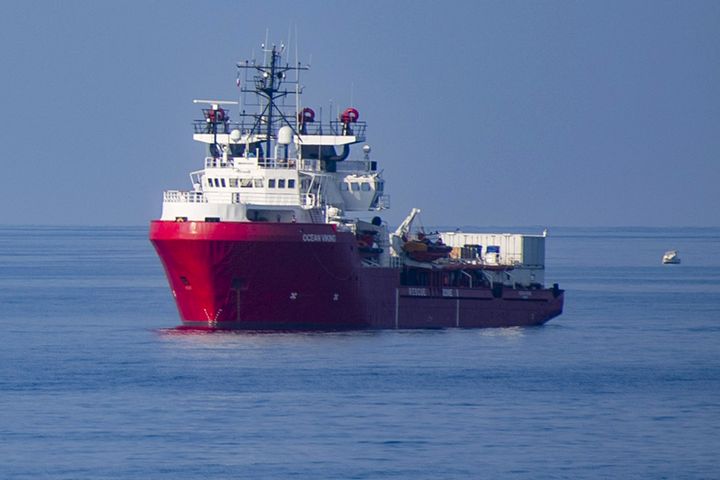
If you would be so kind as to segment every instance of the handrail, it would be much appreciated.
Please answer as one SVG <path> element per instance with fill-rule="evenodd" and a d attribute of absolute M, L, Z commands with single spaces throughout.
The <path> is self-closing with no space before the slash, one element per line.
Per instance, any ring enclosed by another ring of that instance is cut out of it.
<path fill-rule="evenodd" d="M 216 132 L 213 132 L 213 124 L 204 120 L 193 120 L 193 129 L 195 134 L 211 134 L 215 133 L 220 134 L 229 134 L 232 130 L 237 129 L 241 130 L 244 133 L 249 130 L 242 124 L 235 122 L 223 122 L 215 123 L 216 127 Z"/>
<path fill-rule="evenodd" d="M 366 172 L 377 171 L 377 162 L 368 160 L 345 160 L 337 163 L 337 171 L 346 172 Z"/>
<path fill-rule="evenodd" d="M 351 135 L 357 137 L 360 141 L 364 141 L 367 125 L 365 121 L 360 121 L 349 124 L 349 129 L 346 129 L 345 124 L 337 119 L 332 121 L 305 123 L 301 129 L 298 129 L 301 135 L 329 135 L 342 136 Z M 193 129 L 195 134 L 228 134 L 234 129 L 240 130 L 242 134 L 248 134 L 253 130 L 248 124 L 235 122 L 219 122 L 214 124 L 205 120 L 193 120 Z M 215 132 L 213 132 L 213 125 L 215 125 Z"/>
<path fill-rule="evenodd" d="M 303 204 L 301 205 L 305 208 L 312 208 L 316 206 L 316 195 L 313 193 L 307 193 L 302 195 Z"/>
<path fill-rule="evenodd" d="M 268 205 L 280 205 L 297 206 L 301 205 L 301 197 L 296 193 L 266 193 L 244 192 L 209 192 L 205 195 L 203 192 L 170 190 L 163 193 L 163 201 L 170 203 L 218 203 L 222 204 L 229 203 L 250 203 Z M 304 204 L 309 200 L 302 198 L 302 204 Z"/>
<path fill-rule="evenodd" d="M 236 167 L 243 162 L 252 161 L 259 167 L 265 169 L 295 169 L 298 163 L 295 158 L 253 157 L 228 157 L 227 161 L 222 157 L 205 157 L 204 164 L 204 168 L 226 168 L 231 169 Z M 337 162 L 337 171 L 350 173 L 357 172 L 372 172 L 377 171 L 377 162 L 366 160 L 346 160 Z M 321 161 L 316 159 L 302 159 L 300 169 L 306 170 L 319 171 Z"/>
<path fill-rule="evenodd" d="M 390 205 L 391 203 L 389 194 L 380 194 L 377 198 L 376 210 L 381 210 L 390 209 Z"/>
<path fill-rule="evenodd" d="M 352 135 L 363 141 L 365 137 L 366 122 L 360 121 L 349 124 L 349 130 L 345 130 L 345 125 L 342 121 L 334 120 L 329 122 L 319 122 L 305 123 L 300 131 L 300 135 L 334 135 L 339 136 Z"/>
<path fill-rule="evenodd" d="M 295 169 L 297 164 L 296 159 L 282 159 L 263 157 L 229 157 L 226 162 L 223 157 L 206 157 L 204 163 L 205 168 L 227 168 L 231 169 L 237 167 L 236 163 L 243 164 L 240 162 L 251 160 L 259 167 L 265 169 Z"/>
<path fill-rule="evenodd" d="M 296 206 L 300 205 L 300 199 L 298 193 L 260 193 L 243 192 L 234 194 L 233 201 L 235 203 L 270 205 L 281 205 Z"/>
<path fill-rule="evenodd" d="M 269 157 L 264 158 L 259 158 L 257 161 L 257 165 L 262 168 L 269 169 L 295 169 L 298 162 L 294 159 L 280 159 Z"/>
<path fill-rule="evenodd" d="M 164 192 L 163 193 L 163 201 L 170 203 L 207 203 L 207 199 L 205 197 L 202 192 L 188 191 L 169 190 Z"/>
<path fill-rule="evenodd" d="M 227 163 L 223 157 L 205 157 L 205 168 L 234 168 L 234 162 L 232 158 L 228 158 Z"/>

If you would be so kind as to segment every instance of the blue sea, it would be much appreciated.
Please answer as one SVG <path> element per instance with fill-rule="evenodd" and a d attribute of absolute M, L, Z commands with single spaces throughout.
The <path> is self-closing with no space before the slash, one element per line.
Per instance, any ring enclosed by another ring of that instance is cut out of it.
<path fill-rule="evenodd" d="M 720 228 L 551 228 L 547 249 L 547 279 L 566 289 L 566 312 L 541 328 L 289 334 L 174 334 L 178 316 L 160 264 L 147 238 L 147 227 L 4 227 L 0 228 L 0 479 L 257 479 L 720 478 Z M 668 249 L 680 249 L 682 265 L 662 266 L 661 255 Z"/>

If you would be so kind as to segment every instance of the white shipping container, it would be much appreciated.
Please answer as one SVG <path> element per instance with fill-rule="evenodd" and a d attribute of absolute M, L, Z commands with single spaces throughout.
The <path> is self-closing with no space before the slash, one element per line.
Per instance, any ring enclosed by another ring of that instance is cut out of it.
<path fill-rule="evenodd" d="M 440 237 L 447 246 L 461 248 L 467 245 L 481 245 L 483 257 L 487 252 L 489 246 L 499 247 L 498 263 L 504 265 L 520 265 L 532 267 L 544 268 L 545 258 L 545 236 L 502 233 L 477 233 L 455 232 L 441 232 Z"/>
<path fill-rule="evenodd" d="M 522 249 L 522 264 L 531 267 L 544 267 L 545 259 L 545 237 L 541 236 L 534 236 L 524 235 L 522 239 L 523 246 Z"/>

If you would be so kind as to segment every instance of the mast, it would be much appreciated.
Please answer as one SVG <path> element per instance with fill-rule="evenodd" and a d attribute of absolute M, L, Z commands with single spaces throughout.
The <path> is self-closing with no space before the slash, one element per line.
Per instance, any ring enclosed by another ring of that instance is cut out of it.
<path fill-rule="evenodd" d="M 271 151 L 271 136 L 273 132 L 272 127 L 273 108 L 275 96 L 278 90 L 275 86 L 276 68 L 279 53 L 277 53 L 274 44 L 271 53 L 269 72 L 265 72 L 263 76 L 263 86 L 262 90 L 267 97 L 268 101 L 266 128 L 266 155 L 269 155 Z M 283 72 L 277 72 L 278 77 L 278 87 L 283 76 L 284 76 Z"/>
<path fill-rule="evenodd" d="M 264 50 L 269 54 L 262 65 L 257 65 L 253 62 L 238 63 L 237 68 L 245 70 L 251 69 L 255 71 L 254 80 L 254 88 L 241 87 L 241 91 L 247 93 L 253 93 L 259 96 L 263 101 L 258 105 L 261 109 L 260 113 L 255 115 L 242 113 L 241 116 L 253 116 L 253 125 L 250 134 L 265 133 L 265 155 L 269 155 L 272 150 L 272 139 L 275 134 L 275 123 L 280 122 L 292 128 L 293 132 L 297 134 L 295 127 L 296 122 L 291 120 L 278 101 L 289 94 L 301 91 L 299 84 L 299 71 L 310 69 L 298 62 L 297 65 L 282 64 L 282 56 L 285 46 L 281 45 L 279 50 L 274 44 L 270 50 Z M 288 71 L 293 71 L 297 73 L 294 81 L 288 79 Z M 297 84 L 293 90 L 288 90 L 283 86 L 287 84 Z M 265 49 L 265 43 L 261 47 Z"/>

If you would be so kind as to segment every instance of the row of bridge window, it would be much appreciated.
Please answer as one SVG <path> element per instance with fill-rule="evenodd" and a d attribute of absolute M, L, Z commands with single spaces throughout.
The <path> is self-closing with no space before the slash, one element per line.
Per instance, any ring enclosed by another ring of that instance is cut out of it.
<path fill-rule="evenodd" d="M 264 183 L 263 179 L 229 178 L 230 179 L 220 178 L 207 178 L 207 185 L 210 187 L 227 188 L 264 188 Z M 287 188 L 294 189 L 296 183 L 295 179 L 268 179 L 268 188 Z"/>

